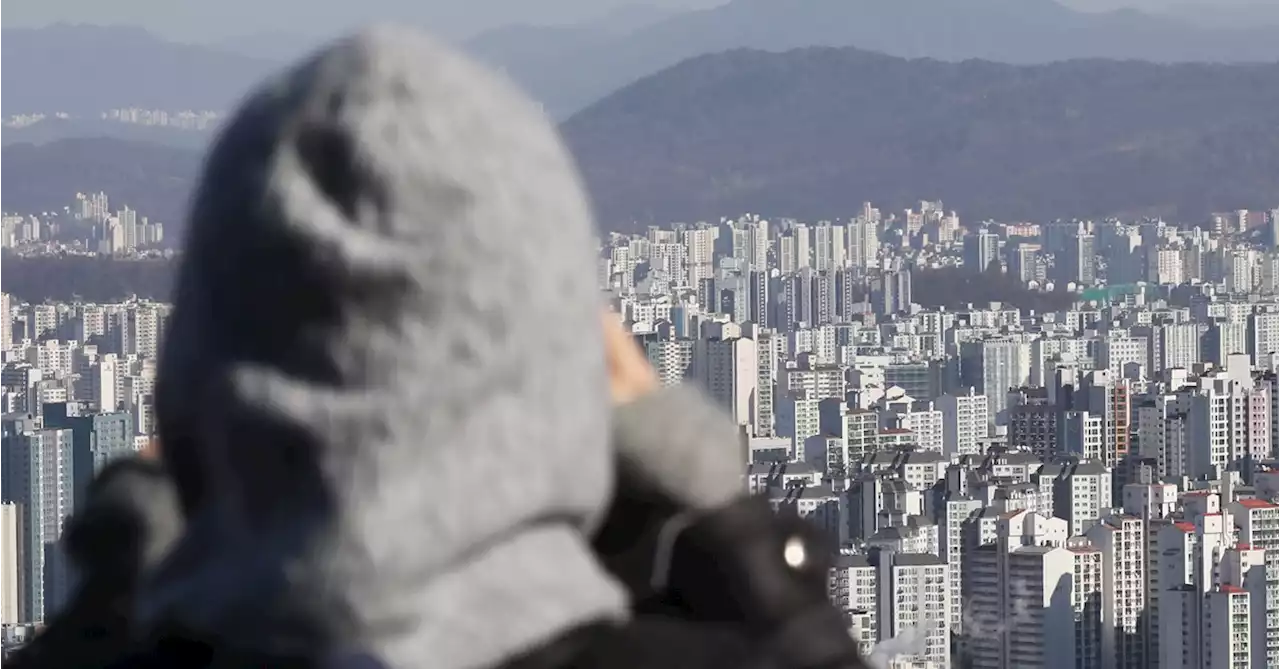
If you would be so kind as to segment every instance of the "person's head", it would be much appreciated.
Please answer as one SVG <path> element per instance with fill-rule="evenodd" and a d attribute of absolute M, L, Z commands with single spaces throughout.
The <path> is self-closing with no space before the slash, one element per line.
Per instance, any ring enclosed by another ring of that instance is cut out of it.
<path fill-rule="evenodd" d="M 317 527 L 330 549 L 317 580 L 344 580 L 338 599 L 368 595 L 399 575 L 434 573 L 529 524 L 588 527 L 605 509 L 614 477 L 608 434 L 610 404 L 599 316 L 593 222 L 573 164 L 543 112 L 508 83 L 430 40 L 406 30 L 380 28 L 337 43 L 254 92 L 231 119 L 210 153 L 192 210 L 158 381 L 157 414 L 164 460 L 179 484 L 187 510 L 234 553 L 238 539 Z"/>
<path fill-rule="evenodd" d="M 508 468 L 547 469 L 562 449 L 588 471 L 601 472 L 602 421 L 583 418 L 607 409 L 590 214 L 573 165 L 541 110 L 504 81 L 416 34 L 381 28 L 340 43 L 255 92 L 231 120 L 207 162 L 189 222 L 181 272 L 161 370 L 158 417 L 167 459 L 185 483 L 187 463 L 198 470 L 273 471 L 327 450 L 374 449 L 380 442 L 415 439 L 422 458 L 453 445 L 421 441 L 438 428 L 461 420 L 496 425 L 504 412 L 521 414 L 520 424 L 467 450 L 511 450 Z M 556 429 L 555 446 L 536 443 L 545 427 Z M 267 424 L 276 431 L 269 443 L 253 443 Z"/>

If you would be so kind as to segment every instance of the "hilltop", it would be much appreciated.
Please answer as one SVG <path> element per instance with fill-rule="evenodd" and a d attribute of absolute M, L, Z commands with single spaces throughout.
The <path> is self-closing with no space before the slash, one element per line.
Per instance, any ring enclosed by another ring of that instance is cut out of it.
<path fill-rule="evenodd" d="M 1274 65 L 1174 65 L 1092 60 L 1034 66 L 901 59 L 854 49 L 810 48 L 780 54 L 743 50 L 695 58 L 629 86 L 569 119 L 562 128 L 583 170 L 604 227 L 618 231 L 649 223 L 716 218 L 745 211 L 807 218 L 847 216 L 868 199 L 890 210 L 913 205 L 919 199 L 941 199 L 968 219 L 1043 220 L 1061 217 L 1162 215 L 1174 220 L 1195 221 L 1216 210 L 1275 207 L 1278 92 Z M 3 147 L 5 210 L 30 213 L 65 205 L 76 191 L 106 190 L 114 200 L 167 223 L 177 222 L 199 169 L 198 151 L 119 139 L 78 139 Z"/>
<path fill-rule="evenodd" d="M 179 229 L 188 198 L 197 178 L 200 165 L 200 153 L 194 150 L 146 142 L 111 138 L 59 139 L 41 144 L 20 143 L 3 146 L 1 166 L 6 178 L 0 184 L 5 212 L 32 213 L 57 210 L 70 204 L 77 192 L 105 191 L 109 194 L 114 208 L 126 205 L 157 221 L 163 222 L 175 231 Z"/>
<path fill-rule="evenodd" d="M 1071 216 L 1158 215 L 1193 221 L 1220 209 L 1275 207 L 1278 91 L 1274 65 L 1155 64 L 1132 61 L 1077 61 L 1033 66 L 895 58 L 851 48 L 807 48 L 780 54 L 744 49 L 696 58 L 630 85 L 569 119 L 562 128 L 582 168 L 605 225 L 615 229 L 661 221 L 709 218 L 740 211 L 799 217 L 845 217 L 867 199 L 898 209 L 923 198 L 941 199 L 970 219 L 1039 220 Z"/>
<path fill-rule="evenodd" d="M 4 28 L 0 33 L 0 54 L 3 58 L 4 115 L 60 112 L 94 118 L 108 109 L 134 107 L 168 110 L 225 110 L 248 91 L 257 81 L 276 66 L 268 61 L 195 45 L 178 44 L 160 38 L 140 28 L 60 24 L 42 28 Z"/>
<path fill-rule="evenodd" d="M 590 26 L 531 28 L 473 39 L 467 46 L 476 55 L 508 72 L 561 119 L 642 77 L 699 55 L 743 48 L 780 52 L 812 46 L 853 47 L 905 58 L 930 58 L 952 62 L 979 59 L 1015 64 L 1038 64 L 1075 59 L 1134 59 L 1155 62 L 1270 62 L 1277 60 L 1276 19 L 1250 26 L 1181 20 L 1129 10 L 1103 13 L 1081 12 L 1050 0 L 733 0 L 713 8 L 684 12 L 628 30 L 607 31 Z"/>

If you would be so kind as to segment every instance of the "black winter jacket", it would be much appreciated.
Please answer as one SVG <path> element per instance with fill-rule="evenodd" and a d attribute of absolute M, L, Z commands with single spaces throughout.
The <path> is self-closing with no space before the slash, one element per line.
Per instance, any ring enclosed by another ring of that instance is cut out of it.
<path fill-rule="evenodd" d="M 746 498 L 719 510 L 694 517 L 682 516 L 673 505 L 625 483 L 595 544 L 604 563 L 631 588 L 635 598 L 635 616 L 623 625 L 597 624 L 575 629 L 505 665 L 504 669 L 863 669 L 843 616 L 827 601 L 826 580 L 830 554 L 818 534 L 802 518 L 774 515 L 765 499 Z M 337 666 L 309 658 L 264 657 L 236 651 L 230 640 L 202 639 L 176 629 L 140 644 L 132 642 L 128 621 L 134 577 L 129 576 L 154 538 L 146 537 L 143 524 L 116 498 L 116 507 L 98 503 L 69 530 L 72 544 L 83 554 L 115 557 L 84 562 L 89 569 L 84 588 L 65 614 L 12 660 L 14 667 L 49 669 L 257 669 L 383 669 L 375 659 L 345 661 Z M 132 462 L 108 473 L 99 488 L 109 489 L 114 476 L 159 476 L 145 463 Z"/>

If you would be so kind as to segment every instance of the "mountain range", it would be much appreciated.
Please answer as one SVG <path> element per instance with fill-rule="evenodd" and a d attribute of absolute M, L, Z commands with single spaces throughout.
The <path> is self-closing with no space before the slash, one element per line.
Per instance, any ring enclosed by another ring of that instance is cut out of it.
<path fill-rule="evenodd" d="M 1280 3 L 1264 0 L 1265 1 L 1189 3 L 1171 5 L 1165 8 L 1163 15 L 1173 19 L 1207 28 L 1228 29 L 1276 26 L 1280 21 Z"/>
<path fill-rule="evenodd" d="M 942 200 L 968 217 L 1041 220 L 1061 216 L 1159 215 L 1190 221 L 1216 210 L 1280 206 L 1280 64 L 1157 64 L 1110 60 L 1082 60 L 1042 65 L 1014 65 L 975 60 L 904 59 L 853 48 L 810 47 L 782 52 L 740 49 L 695 57 L 622 88 L 567 119 L 561 128 L 581 165 L 605 227 L 615 229 L 751 212 L 804 217 L 846 216 L 867 199 L 898 208 L 926 198 Z M 24 130 L 0 131 L 0 152 L 0 211 L 42 211 L 64 206 L 76 192 L 106 190 L 119 202 L 165 223 L 178 221 L 198 170 L 198 141 L 187 148 L 157 144 L 176 140 L 161 129 L 128 128 L 132 139 L 58 139 L 83 128 L 42 123 Z M 201 49 L 199 62 L 234 64 L 245 77 L 266 62 Z M 642 32 L 676 19 L 656 17 Z M 235 87 L 230 77 L 222 79 L 226 96 Z M 1015 0 L 972 0 L 991 6 Z M 0 59 L 0 71 L 14 66 Z"/>
<path fill-rule="evenodd" d="M 268 31 L 250 33 L 203 44 L 200 46 L 213 50 L 237 54 L 272 63 L 284 63 L 303 57 L 307 52 L 318 47 L 322 39 L 304 34 Z"/>
<path fill-rule="evenodd" d="M 64 112 L 73 115 L 94 117 L 111 108 L 137 107 L 175 111 L 186 109 L 207 110 L 226 109 L 264 74 L 276 66 L 271 62 L 199 46 L 170 43 L 138 28 L 86 26 L 61 24 L 39 29 L 4 28 L 0 33 L 0 74 L 3 78 L 4 95 L 0 105 L 3 115 Z"/>
<path fill-rule="evenodd" d="M 507 72 L 561 119 L 629 83 L 692 57 L 741 47 L 780 52 L 808 46 L 851 46 L 903 57 L 961 61 L 974 58 L 1016 64 L 1030 64 L 1080 58 L 1138 59 L 1160 62 L 1276 62 L 1276 20 L 1249 27 L 1221 27 L 1202 20 L 1188 21 L 1130 11 L 1087 14 L 1049 0 L 734 0 L 710 9 L 679 12 L 642 6 L 626 8 L 580 24 L 555 26 L 508 26 L 479 34 L 462 45 L 475 56 Z M 37 29 L 4 28 L 1 43 L 6 94 L 1 102 L 4 114 L 68 112 L 94 115 L 113 107 L 226 110 L 259 78 L 319 43 L 320 39 L 276 34 L 252 34 L 211 45 L 175 45 L 137 28 L 58 25 Z"/>
<path fill-rule="evenodd" d="M 734 0 L 714 8 L 683 13 L 603 41 L 596 32 L 547 29 L 519 34 L 520 49 L 511 49 L 510 40 L 497 41 L 501 48 L 493 49 L 483 36 L 468 43 L 472 54 L 506 71 L 558 116 L 567 116 L 629 82 L 694 56 L 739 48 L 751 48 L 778 52 L 810 46 L 851 46 L 895 56 L 956 61 L 978 59 L 1015 64 L 1035 64 L 1082 58 L 1133 59 L 1161 62 L 1275 62 L 1278 29 L 1274 23 L 1250 29 L 1207 28 L 1167 18 L 1128 10 L 1104 13 L 1077 12 L 1051 0 L 893 0 Z"/>
<path fill-rule="evenodd" d="M 781 53 L 739 50 L 694 58 L 626 87 L 568 119 L 561 128 L 581 166 L 604 227 L 613 230 L 636 229 L 652 222 L 706 219 L 744 212 L 809 218 L 846 216 L 867 199 L 891 210 L 925 199 L 941 199 L 968 219 L 1035 220 L 1077 216 L 1160 215 L 1183 221 L 1199 220 L 1213 210 L 1275 207 L 1278 85 L 1273 65 L 1172 65 L 1092 60 L 1032 66 L 897 58 L 850 48 L 810 48 Z M 177 221 L 198 169 L 198 152 L 146 143 L 98 139 L 4 146 L 3 197 L 6 211 L 31 212 L 61 207 L 77 191 L 105 189 L 120 203 L 168 223 Z"/>
<path fill-rule="evenodd" d="M 1093 60 L 1026 66 L 970 61 L 905 60 L 855 49 L 809 48 L 781 54 L 741 50 L 695 58 L 631 85 L 567 120 L 562 129 L 585 175 L 602 219 L 612 226 L 713 217 L 740 211 L 803 217 L 847 216 L 865 200 L 903 208 L 920 199 L 941 199 L 970 219 L 1043 220 L 1047 218 L 1158 215 L 1189 222 L 1224 208 L 1275 207 L 1278 86 L 1275 65 L 1158 64 Z"/>

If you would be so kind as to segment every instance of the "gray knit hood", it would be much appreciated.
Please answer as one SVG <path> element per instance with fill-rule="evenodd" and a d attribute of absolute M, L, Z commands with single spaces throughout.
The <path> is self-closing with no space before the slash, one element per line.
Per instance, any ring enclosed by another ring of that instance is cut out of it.
<path fill-rule="evenodd" d="M 274 652 L 369 652 L 394 669 L 488 667 L 581 623 L 624 615 L 625 594 L 596 562 L 585 536 L 602 515 L 611 494 L 610 408 L 595 280 L 593 224 L 574 166 L 542 111 L 505 82 L 423 36 L 381 27 L 340 42 L 260 89 L 245 102 L 211 151 L 196 198 L 157 388 L 157 411 L 165 462 L 177 482 L 190 520 L 186 534 L 140 596 L 143 624 L 173 624 L 232 643 Z"/>

